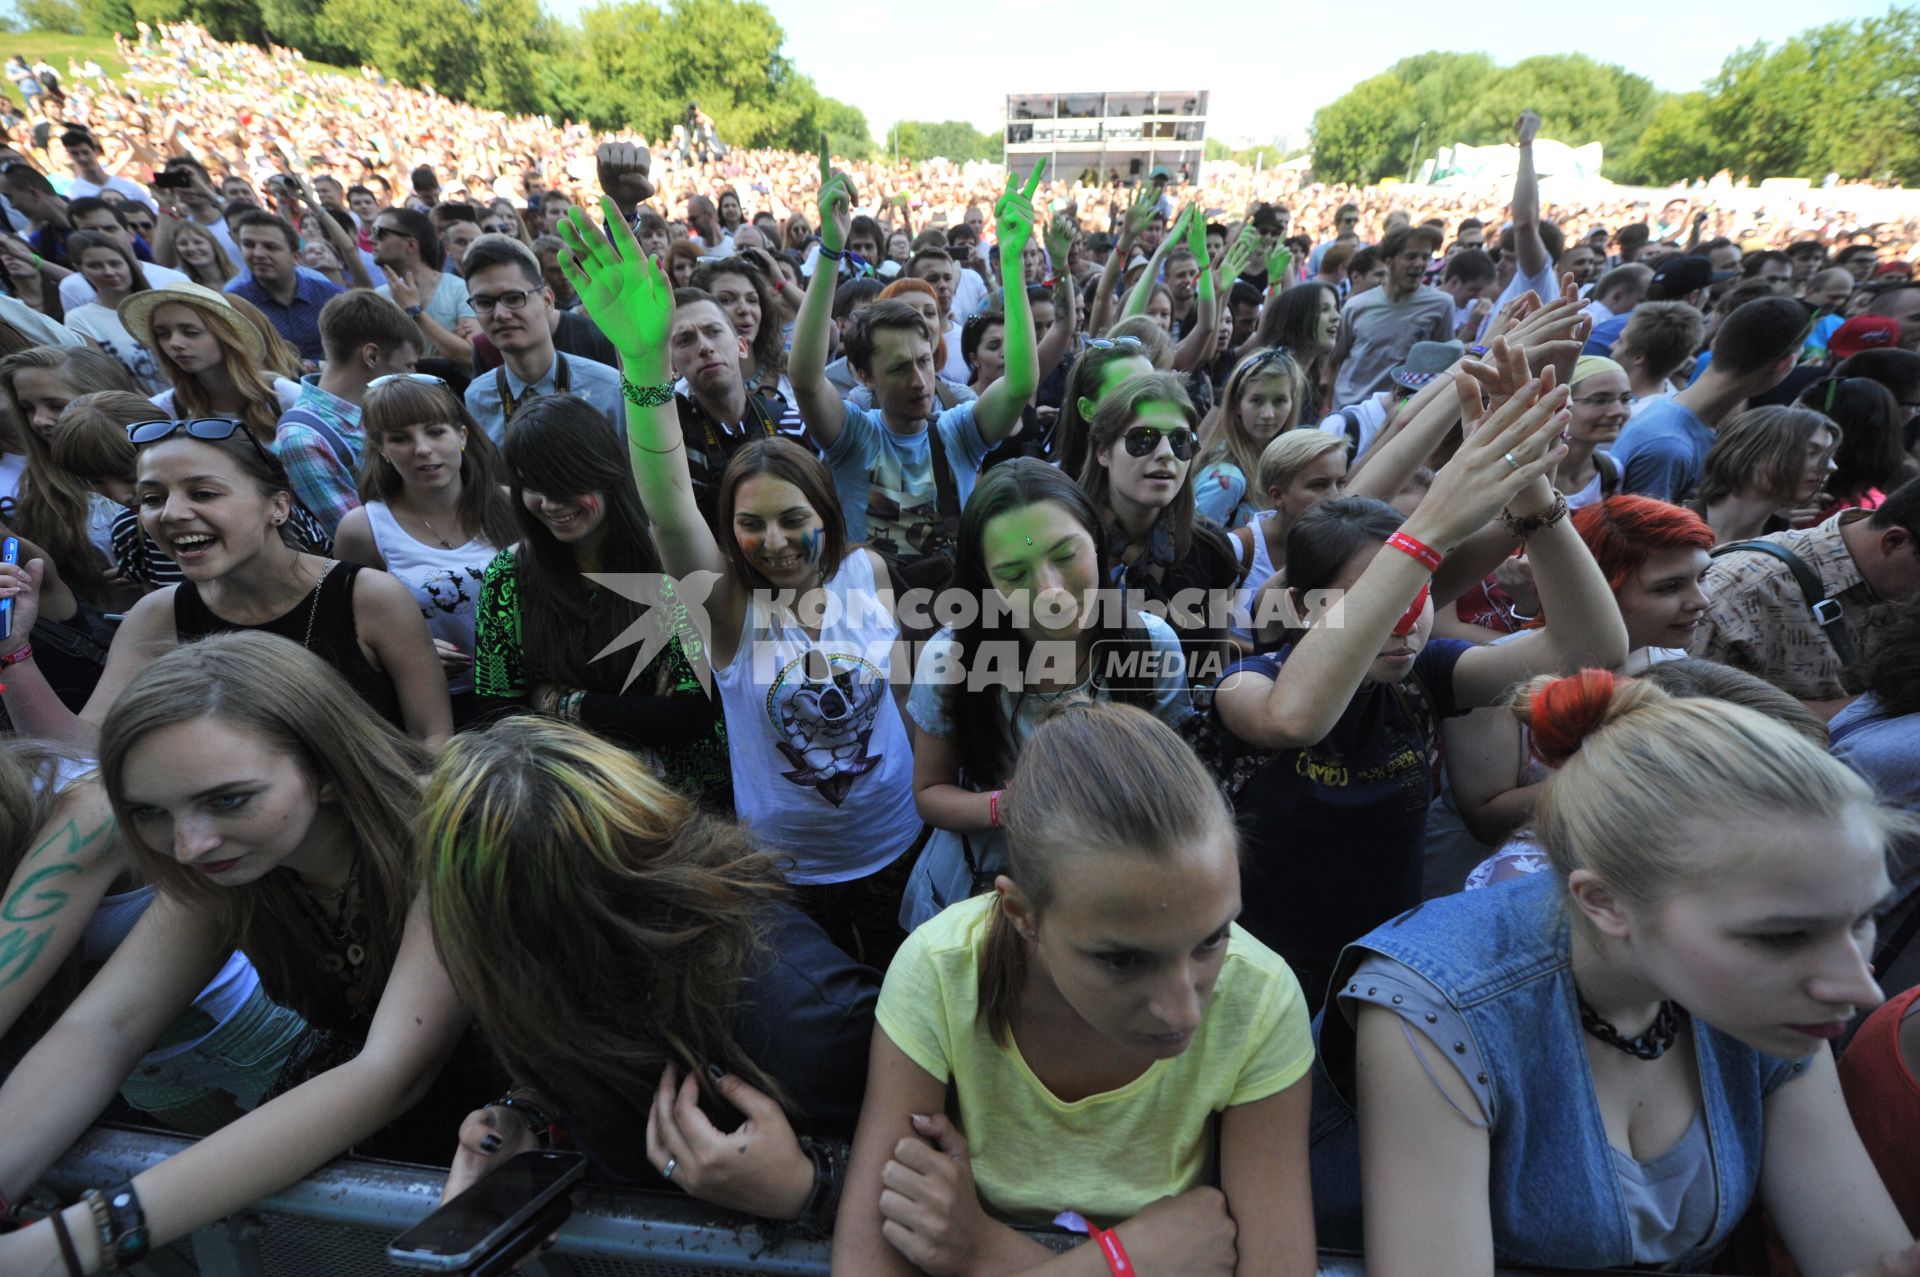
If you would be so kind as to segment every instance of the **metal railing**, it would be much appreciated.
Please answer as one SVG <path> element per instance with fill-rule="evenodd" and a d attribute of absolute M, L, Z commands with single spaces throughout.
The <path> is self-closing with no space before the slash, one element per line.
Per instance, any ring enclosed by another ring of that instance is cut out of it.
<path fill-rule="evenodd" d="M 148 1277 L 391 1277 L 385 1253 L 389 1240 L 428 1214 L 438 1202 L 445 1169 L 348 1157 L 336 1160 L 304 1180 L 153 1254 L 132 1271 Z M 532 1277 L 713 1277 L 724 1274 L 827 1277 L 831 1250 L 825 1242 L 791 1240 L 772 1246 L 749 1219 L 672 1193 L 609 1192 L 588 1186 L 573 1193 L 574 1214 L 560 1231 L 558 1245 L 521 1269 Z M 86 1188 L 121 1182 L 183 1150 L 191 1141 L 159 1132 L 103 1125 L 95 1127 L 46 1174 L 39 1189 L 67 1201 Z M 1365 1277 L 1359 1257 L 1322 1253 L 1319 1277 Z M 1066 1235 L 1039 1235 L 1041 1241 L 1065 1247 Z M 1503 1277 L 1550 1277 L 1546 1274 L 1503 1271 Z"/>

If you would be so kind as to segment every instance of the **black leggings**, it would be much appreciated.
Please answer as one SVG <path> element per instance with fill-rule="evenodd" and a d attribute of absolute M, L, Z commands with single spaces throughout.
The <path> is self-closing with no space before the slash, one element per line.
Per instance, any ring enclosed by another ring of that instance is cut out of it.
<path fill-rule="evenodd" d="M 884 867 L 864 877 L 835 883 L 795 885 L 793 903 L 817 922 L 836 946 L 853 958 L 884 973 L 892 957 L 907 936 L 899 921 L 904 891 L 919 854 L 931 831 L 925 826 L 912 846 Z"/>

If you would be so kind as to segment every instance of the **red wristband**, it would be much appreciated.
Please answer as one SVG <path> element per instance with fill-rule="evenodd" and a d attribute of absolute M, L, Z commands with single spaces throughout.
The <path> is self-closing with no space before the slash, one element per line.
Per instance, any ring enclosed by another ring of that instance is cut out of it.
<path fill-rule="evenodd" d="M 1115 1231 L 1096 1228 L 1091 1229 L 1090 1238 L 1105 1260 L 1113 1277 L 1138 1277 L 1138 1273 Z"/>
<path fill-rule="evenodd" d="M 1408 555 L 1418 561 L 1430 572 L 1437 571 L 1442 563 L 1442 555 L 1431 547 L 1401 531 L 1397 531 L 1385 540 L 1385 544 Z"/>
<path fill-rule="evenodd" d="M 989 814 L 990 826 L 995 829 L 1002 828 L 1000 809 L 1000 804 L 1003 791 L 995 790 L 988 793 Z"/>

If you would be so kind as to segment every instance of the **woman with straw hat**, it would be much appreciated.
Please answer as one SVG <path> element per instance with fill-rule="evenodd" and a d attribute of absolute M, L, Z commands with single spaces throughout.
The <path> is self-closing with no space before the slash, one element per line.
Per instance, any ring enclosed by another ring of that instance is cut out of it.
<path fill-rule="evenodd" d="M 254 438 L 270 448 L 276 436 L 278 419 L 293 404 L 299 384 L 268 371 L 269 353 L 262 335 L 223 294 L 194 284 L 182 283 L 131 294 L 117 311 L 123 324 L 152 354 L 172 388 L 155 396 L 152 402 L 177 419 L 221 417 L 243 421 Z"/>

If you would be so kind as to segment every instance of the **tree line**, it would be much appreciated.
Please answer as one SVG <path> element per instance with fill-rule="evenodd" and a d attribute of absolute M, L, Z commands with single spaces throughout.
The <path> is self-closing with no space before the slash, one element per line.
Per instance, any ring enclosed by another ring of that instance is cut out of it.
<path fill-rule="evenodd" d="M 1700 91 L 1667 94 L 1627 69 L 1578 54 L 1540 56 L 1501 67 L 1484 53 L 1429 53 L 1403 59 L 1317 110 L 1312 125 L 1314 173 L 1322 181 L 1364 183 L 1400 176 L 1445 144 L 1485 145 L 1510 140 L 1513 119 L 1528 106 L 1542 115 L 1542 134 L 1577 146 L 1596 140 L 1604 145 L 1603 173 L 1617 182 L 1658 184 L 1706 177 L 1725 169 L 1741 177 L 1826 177 L 1920 186 L 1920 9 L 1897 6 L 1882 16 L 1817 25 L 1773 46 L 1761 41 L 1734 51 Z"/>

